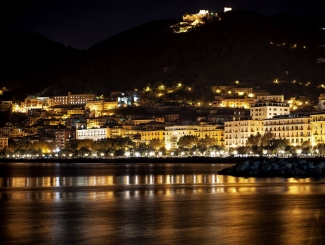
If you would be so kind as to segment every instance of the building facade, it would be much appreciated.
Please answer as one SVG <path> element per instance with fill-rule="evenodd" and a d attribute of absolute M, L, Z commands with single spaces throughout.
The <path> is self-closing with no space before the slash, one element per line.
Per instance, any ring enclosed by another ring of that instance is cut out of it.
<path fill-rule="evenodd" d="M 90 139 L 95 141 L 98 140 L 105 139 L 110 137 L 110 132 L 109 128 L 94 128 L 90 129 L 84 129 L 76 130 L 76 139 L 79 140 Z"/>
<path fill-rule="evenodd" d="M 287 103 L 269 102 L 263 103 L 265 102 L 262 103 L 255 103 L 250 109 L 250 116 L 255 120 L 260 120 L 272 118 L 275 116 L 282 115 L 289 115 L 290 113 L 290 107 Z"/>

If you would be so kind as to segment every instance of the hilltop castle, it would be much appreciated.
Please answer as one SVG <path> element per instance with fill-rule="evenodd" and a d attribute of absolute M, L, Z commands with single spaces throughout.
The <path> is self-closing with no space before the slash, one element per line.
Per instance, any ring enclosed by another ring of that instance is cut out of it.
<path fill-rule="evenodd" d="M 199 13 L 194 14 L 190 14 L 186 13 L 182 16 L 182 19 L 183 21 L 169 27 L 173 30 L 174 33 L 181 33 L 190 31 L 194 29 L 195 27 L 206 24 L 206 20 L 207 21 L 211 19 L 215 16 L 217 16 L 217 14 L 209 13 L 209 11 L 207 10 L 200 10 Z"/>

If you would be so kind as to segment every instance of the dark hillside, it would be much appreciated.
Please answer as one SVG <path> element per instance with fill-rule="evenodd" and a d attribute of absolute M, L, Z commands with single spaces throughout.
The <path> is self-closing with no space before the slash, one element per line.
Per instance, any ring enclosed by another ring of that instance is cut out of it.
<path fill-rule="evenodd" d="M 64 60 L 62 65 L 40 76 L 43 80 L 50 74 L 49 80 L 57 82 L 43 91 L 43 95 L 60 94 L 66 94 L 69 90 L 75 93 L 82 92 L 91 92 L 108 95 L 111 90 L 128 90 L 136 88 L 141 89 L 148 85 L 153 86 L 163 83 L 167 86 L 179 83 L 203 88 L 212 85 L 219 85 L 232 84 L 238 79 L 243 86 L 259 86 L 273 93 L 283 93 L 287 95 L 304 94 L 318 96 L 322 91 L 317 87 L 324 82 L 325 72 L 325 63 L 317 64 L 317 58 L 325 58 L 325 48 L 317 47 L 325 43 L 325 32 L 318 27 L 324 23 L 324 16 L 315 16 L 304 19 L 284 14 L 268 17 L 249 11 L 220 13 L 221 20 L 216 19 L 192 32 L 177 34 L 172 33 L 168 26 L 177 23 L 178 19 L 162 20 L 148 23 L 124 32 L 95 45 L 89 50 L 75 54 L 74 58 L 65 56 L 65 53 L 58 56 Z M 36 71 L 32 73 L 36 75 L 43 74 Z M 280 83 L 274 84 L 275 78 Z"/>
<path fill-rule="evenodd" d="M 318 84 L 322 83 L 325 72 L 324 65 L 315 63 L 318 57 L 325 57 L 325 48 L 317 48 L 325 39 L 325 32 L 320 30 L 313 20 L 282 14 L 268 18 L 249 11 L 221 13 L 221 21 L 216 20 L 201 27 L 192 32 L 177 34 L 171 33 L 168 27 L 177 20 L 170 20 L 151 22 L 120 34 L 96 45 L 87 51 L 86 61 L 79 71 L 65 78 L 53 87 L 52 91 L 61 91 L 65 83 L 64 93 L 72 89 L 78 83 L 79 93 L 88 90 L 107 93 L 112 90 L 123 89 L 143 88 L 147 85 L 154 85 L 159 83 L 172 84 L 179 82 L 191 85 L 208 85 L 229 84 L 237 80 L 247 85 L 264 87 L 275 93 L 297 93 L 302 89 L 311 93 L 320 93 L 316 90 Z M 272 84 L 275 79 L 285 84 Z M 303 85 L 310 81 L 308 88 Z M 295 84 L 291 83 L 296 80 Z"/>
<path fill-rule="evenodd" d="M 79 51 L 75 50 L 71 47 L 66 47 L 60 43 L 52 41 L 38 34 L 25 31 L 20 31 L 6 30 L 2 32 L 0 49 L 2 65 L 0 76 L 0 83 L 1 87 L 5 86 L 14 89 L 18 89 L 22 91 L 37 92 L 47 86 L 49 86 L 57 81 L 62 74 L 59 75 L 57 69 L 67 60 L 75 56 Z"/>

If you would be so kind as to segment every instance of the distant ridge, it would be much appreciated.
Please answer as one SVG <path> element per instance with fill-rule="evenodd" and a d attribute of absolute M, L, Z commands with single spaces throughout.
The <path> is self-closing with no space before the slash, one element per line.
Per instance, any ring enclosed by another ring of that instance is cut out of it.
<path fill-rule="evenodd" d="M 69 91 L 80 92 L 108 93 L 114 90 L 127 90 L 136 88 L 141 89 L 148 85 L 154 86 L 160 83 L 168 85 L 180 82 L 193 86 L 204 86 L 232 84 L 236 79 L 246 86 L 257 86 L 275 93 L 308 95 L 317 96 L 321 92 L 316 88 L 320 83 L 324 82 L 325 72 L 324 64 L 317 64 L 317 58 L 325 58 L 325 49 L 316 47 L 325 42 L 325 32 L 318 27 L 324 24 L 325 16 L 312 16 L 304 19 L 285 14 L 266 17 L 251 11 L 232 11 L 225 13 L 220 13 L 221 20 L 214 21 L 198 28 L 192 32 L 177 34 L 171 32 L 169 26 L 176 23 L 179 19 L 162 20 L 150 22 L 114 36 L 95 45 L 86 51 L 78 51 L 64 47 L 55 66 L 49 65 L 49 70 L 45 72 L 36 69 L 32 76 L 39 76 L 38 88 L 43 90 L 43 95 L 60 94 L 65 94 Z M 19 84 L 23 84 L 26 78 L 7 76 L 6 80 L 10 79 Z M 273 85 L 273 79 L 277 79 L 283 83 Z M 309 87 L 304 86 L 309 81 Z M 298 81 L 293 85 L 292 80 Z"/>

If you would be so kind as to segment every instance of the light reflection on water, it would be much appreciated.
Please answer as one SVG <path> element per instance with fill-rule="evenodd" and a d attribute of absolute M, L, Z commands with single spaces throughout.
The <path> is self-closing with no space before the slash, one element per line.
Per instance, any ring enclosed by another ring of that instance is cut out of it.
<path fill-rule="evenodd" d="M 39 244 L 217 244 L 325 244 L 325 179 L 263 178 L 242 178 L 218 175 L 217 172 L 225 166 L 212 166 L 208 164 L 184 166 L 180 165 L 138 166 L 100 166 L 95 167 L 84 165 L 70 168 L 63 165 L 51 165 L 33 167 L 28 165 L 21 165 L 1 169 L 0 178 L 0 241 L 4 244 L 20 244 L 24 243 Z"/>
<path fill-rule="evenodd" d="M 238 184 L 259 183 L 308 183 L 312 180 L 309 178 L 296 179 L 292 178 L 247 178 L 228 176 L 213 174 L 180 174 L 172 175 L 168 174 L 164 175 L 158 174 L 160 175 L 149 174 L 151 175 L 136 175 L 132 176 L 128 175 L 120 176 L 115 176 L 111 175 L 107 176 L 88 176 L 66 177 L 16 177 L 0 178 L 0 187 L 55 187 L 78 186 L 106 186 L 129 185 L 148 185 L 163 184 L 167 185 L 190 184 L 218 184 L 222 185 L 234 183 Z"/>
<path fill-rule="evenodd" d="M 158 189 L 161 184 L 168 194 L 175 192 L 171 190 L 191 185 L 195 186 L 195 190 L 198 194 L 204 190 L 209 189 L 208 191 L 212 193 L 229 192 L 238 192 L 243 193 L 261 191 L 285 192 L 290 194 L 301 193 L 308 193 L 312 191 L 312 187 L 309 185 L 311 178 L 298 179 L 290 178 L 244 178 L 228 176 L 224 176 L 215 174 L 178 174 L 172 175 L 168 174 L 164 175 L 157 175 L 152 174 L 148 175 L 137 175 L 131 176 L 127 175 L 121 176 L 85 176 L 63 177 L 16 177 L 0 178 L 0 188 L 20 188 L 51 187 L 100 187 L 147 188 L 154 186 Z M 325 185 L 314 186 L 320 191 L 325 190 Z M 131 195 L 137 197 L 136 193 Z"/>

